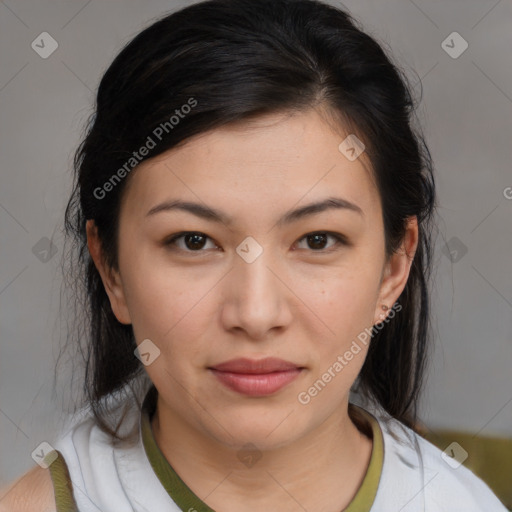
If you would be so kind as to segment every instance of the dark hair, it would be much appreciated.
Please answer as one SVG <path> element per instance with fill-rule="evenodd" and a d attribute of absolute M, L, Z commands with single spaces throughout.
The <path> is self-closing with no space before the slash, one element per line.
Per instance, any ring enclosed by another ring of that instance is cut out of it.
<path fill-rule="evenodd" d="M 102 430 L 118 438 L 118 426 L 108 425 L 109 408 L 104 399 L 120 393 L 147 377 L 143 366 L 133 353 L 136 347 L 132 326 L 117 322 L 98 272 L 88 252 L 85 225 L 87 218 L 95 220 L 106 261 L 114 269 L 118 269 L 118 226 L 121 197 L 129 177 L 126 164 L 135 167 L 132 155 L 152 137 L 159 143 L 135 164 L 177 146 L 196 134 L 233 122 L 268 113 L 303 111 L 319 107 L 340 121 L 364 142 L 381 198 L 388 257 L 402 243 L 408 217 L 418 217 L 419 241 L 407 283 L 398 300 L 403 309 L 373 337 L 367 357 L 356 382 L 357 392 L 379 405 L 392 416 L 414 429 L 430 334 L 428 279 L 431 273 L 432 217 L 435 204 L 435 188 L 431 156 L 419 129 L 413 127 L 414 99 L 405 74 L 390 60 L 381 46 L 361 29 L 349 13 L 314 0 L 213 0 L 197 3 L 159 19 L 137 35 L 117 56 L 100 81 L 94 112 L 87 128 L 87 133 L 75 154 L 73 191 L 65 212 L 66 235 L 71 237 L 76 254 L 67 256 L 70 262 L 69 285 L 74 291 L 77 324 L 69 336 L 79 346 L 85 362 L 84 396 Z M 108 199 L 99 197 L 108 188 Z"/>

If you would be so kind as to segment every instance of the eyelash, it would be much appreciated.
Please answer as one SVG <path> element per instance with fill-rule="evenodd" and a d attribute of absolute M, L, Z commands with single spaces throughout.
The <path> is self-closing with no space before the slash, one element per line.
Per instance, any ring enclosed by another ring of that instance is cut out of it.
<path fill-rule="evenodd" d="M 326 235 L 336 240 L 336 244 L 333 246 L 327 249 L 310 250 L 310 252 L 316 253 L 327 254 L 336 250 L 341 246 L 348 246 L 350 245 L 346 238 L 340 234 L 327 231 L 317 231 L 315 232 L 307 233 L 298 240 L 299 242 L 305 239 L 309 236 L 320 235 Z M 176 234 L 167 239 L 164 243 L 165 246 L 175 248 L 180 251 L 188 253 L 196 253 L 205 252 L 205 249 L 192 250 L 176 247 L 176 241 L 181 238 L 187 235 L 199 235 L 205 237 L 210 240 L 213 240 L 204 233 L 193 231 L 185 231 Z"/>

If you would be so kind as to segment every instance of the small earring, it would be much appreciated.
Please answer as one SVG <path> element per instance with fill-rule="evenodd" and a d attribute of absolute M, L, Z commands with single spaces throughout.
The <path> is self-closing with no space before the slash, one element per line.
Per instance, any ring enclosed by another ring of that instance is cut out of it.
<path fill-rule="evenodd" d="M 389 309 L 387 305 L 383 305 L 381 306 L 384 311 L 387 311 Z"/>

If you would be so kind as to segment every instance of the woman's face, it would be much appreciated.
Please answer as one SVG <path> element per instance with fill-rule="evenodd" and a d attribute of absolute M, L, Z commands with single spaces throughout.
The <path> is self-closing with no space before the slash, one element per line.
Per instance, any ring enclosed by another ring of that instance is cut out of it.
<path fill-rule="evenodd" d="M 385 261 L 384 232 L 379 194 L 363 163 L 365 153 L 352 162 L 338 148 L 346 135 L 334 131 L 316 111 L 290 115 L 268 115 L 253 121 L 219 128 L 189 140 L 187 144 L 142 163 L 129 178 L 121 206 L 119 240 L 119 272 L 110 277 L 101 272 L 115 315 L 121 323 L 132 324 L 138 345 L 145 339 L 146 369 L 168 411 L 184 425 L 228 445 L 243 445 L 249 440 L 261 447 L 277 446 L 301 438 L 346 408 L 349 391 L 363 364 L 369 345 L 361 342 L 363 332 L 382 320 L 382 303 L 391 308 L 406 284 L 410 261 L 402 255 Z M 212 368 L 239 357 L 254 361 L 270 357 L 285 360 L 294 368 L 268 375 L 278 367 L 259 368 L 229 367 L 223 372 Z M 352 204 L 348 207 L 301 210 L 307 205 L 324 202 L 329 198 Z M 184 209 L 158 206 L 177 201 L 197 204 L 198 215 Z M 89 247 L 98 267 L 97 247 L 89 221 Z M 184 231 L 200 233 L 167 243 L 174 235 Z M 415 251 L 416 224 L 410 229 L 409 248 Z"/>

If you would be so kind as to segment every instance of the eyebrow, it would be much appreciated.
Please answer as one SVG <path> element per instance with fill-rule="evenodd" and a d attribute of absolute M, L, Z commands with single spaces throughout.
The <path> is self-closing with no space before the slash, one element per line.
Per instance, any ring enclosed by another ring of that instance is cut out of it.
<path fill-rule="evenodd" d="M 233 224 L 233 218 L 220 211 L 205 205 L 188 201 L 176 200 L 167 200 L 153 207 L 147 212 L 146 217 L 152 216 L 158 213 L 176 210 L 186 211 L 198 217 L 211 221 L 225 224 L 229 226 Z M 356 204 L 342 198 L 330 197 L 322 201 L 311 203 L 302 207 L 287 212 L 278 220 L 277 225 L 289 224 L 303 218 L 329 210 L 334 209 L 342 209 L 355 212 L 364 217 L 362 209 Z"/>

